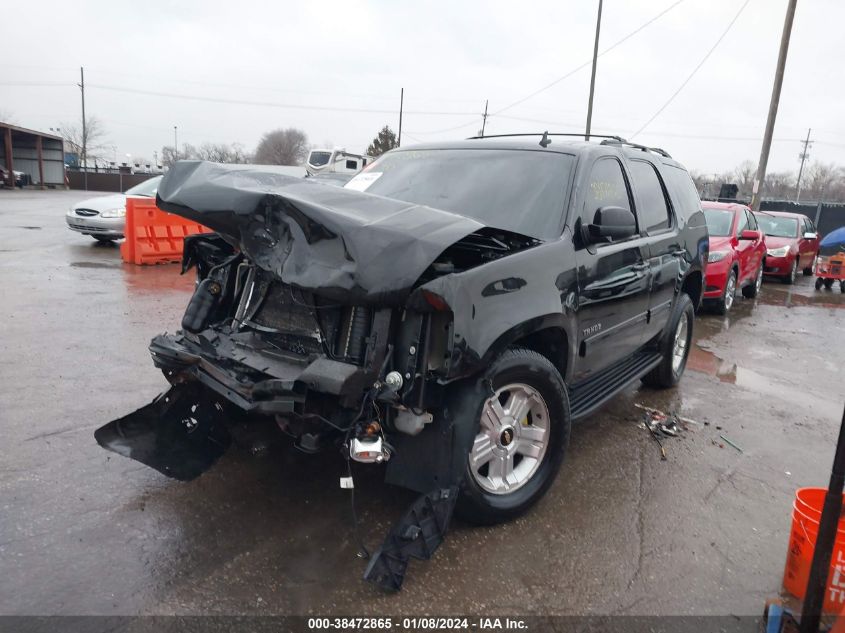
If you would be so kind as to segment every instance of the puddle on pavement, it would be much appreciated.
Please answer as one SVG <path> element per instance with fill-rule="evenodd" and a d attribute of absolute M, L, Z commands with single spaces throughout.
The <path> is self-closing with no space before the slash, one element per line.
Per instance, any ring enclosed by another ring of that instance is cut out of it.
<path fill-rule="evenodd" d="M 724 360 L 714 353 L 695 344 L 691 348 L 687 363 L 687 368 L 697 372 L 714 376 L 721 382 L 735 385 L 758 394 L 789 402 L 807 409 L 815 410 L 824 415 L 836 419 L 841 413 L 840 404 L 820 398 L 815 394 L 775 380 L 755 371 Z"/>
<path fill-rule="evenodd" d="M 783 285 L 782 289 L 770 284 L 765 287 L 756 301 L 766 305 L 781 306 L 789 308 L 806 306 L 828 308 L 845 308 L 845 295 L 839 289 L 838 284 L 829 290 L 825 289 L 815 290 L 814 286 L 803 284 L 791 286 Z"/>

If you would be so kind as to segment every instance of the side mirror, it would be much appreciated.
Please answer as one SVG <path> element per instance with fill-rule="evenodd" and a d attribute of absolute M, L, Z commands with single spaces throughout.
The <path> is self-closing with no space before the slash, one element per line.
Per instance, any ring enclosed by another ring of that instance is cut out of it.
<path fill-rule="evenodd" d="M 636 219 L 630 210 L 615 206 L 600 207 L 596 212 L 592 224 L 587 225 L 587 234 L 591 243 L 608 241 L 608 239 L 616 241 L 628 238 L 636 235 Z"/>
<path fill-rule="evenodd" d="M 817 239 L 818 235 L 817 233 L 811 232 L 805 232 L 803 235 L 803 239 L 812 240 L 813 240 Z"/>
<path fill-rule="evenodd" d="M 761 235 L 760 231 L 754 230 L 746 229 L 741 232 L 739 239 L 742 240 L 748 240 L 752 241 L 760 239 Z"/>

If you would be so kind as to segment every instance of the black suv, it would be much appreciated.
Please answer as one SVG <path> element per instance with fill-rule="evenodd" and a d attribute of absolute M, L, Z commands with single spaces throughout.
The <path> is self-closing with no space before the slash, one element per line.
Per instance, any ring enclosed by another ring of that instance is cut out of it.
<path fill-rule="evenodd" d="M 675 385 L 684 371 L 707 258 L 708 236 L 698 196 L 687 171 L 662 150 L 635 145 L 613 136 L 589 142 L 543 133 L 401 148 L 383 155 L 341 189 L 264 170 L 191 161 L 177 162 L 158 187 L 158 207 L 202 223 L 217 232 L 186 238 L 182 271 L 197 267 L 198 283 L 178 333 L 155 336 L 149 350 L 173 387 L 149 405 L 96 431 L 100 444 L 184 481 L 202 473 L 228 448 L 233 422 L 267 423 L 287 434 L 305 452 L 340 446 L 345 459 L 386 465 L 386 481 L 423 493 L 372 560 L 365 576 L 387 587 L 398 588 L 409 556 L 427 558 L 440 542 L 453 509 L 471 522 L 492 523 L 514 518 L 542 497 L 563 461 L 573 420 L 586 416 L 635 379 L 657 388 Z"/>

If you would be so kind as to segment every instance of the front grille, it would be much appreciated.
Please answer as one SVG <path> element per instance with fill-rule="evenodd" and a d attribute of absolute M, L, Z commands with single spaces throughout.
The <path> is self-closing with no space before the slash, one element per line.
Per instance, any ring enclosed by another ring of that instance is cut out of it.
<path fill-rule="evenodd" d="M 68 226 L 75 230 L 84 232 L 89 233 L 110 233 L 113 231 L 110 229 L 102 228 L 83 225 L 72 223 L 68 223 Z"/>
<path fill-rule="evenodd" d="M 90 209 L 81 208 L 75 210 L 76 215 L 86 217 L 91 217 L 99 215 L 98 211 Z"/>

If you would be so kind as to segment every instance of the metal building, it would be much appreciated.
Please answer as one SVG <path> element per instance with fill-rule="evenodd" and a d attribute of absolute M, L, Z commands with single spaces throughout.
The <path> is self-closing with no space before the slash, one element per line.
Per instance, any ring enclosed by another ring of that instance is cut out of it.
<path fill-rule="evenodd" d="M 63 139 L 59 136 L 31 130 L 0 122 L 0 163 L 5 169 L 7 176 L 7 186 L 14 186 L 14 171 L 22 172 L 27 175 L 29 183 L 40 186 L 65 186 L 64 150 Z"/>

